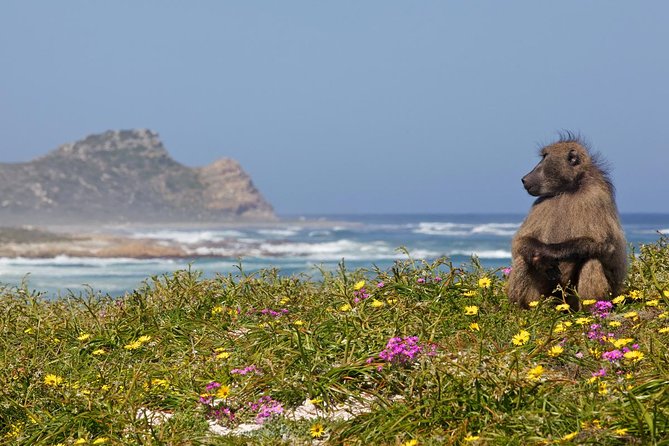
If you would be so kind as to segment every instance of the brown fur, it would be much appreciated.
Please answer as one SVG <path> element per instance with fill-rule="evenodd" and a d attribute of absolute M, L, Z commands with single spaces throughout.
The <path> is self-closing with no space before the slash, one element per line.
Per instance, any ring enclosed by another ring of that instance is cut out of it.
<path fill-rule="evenodd" d="M 542 159 L 536 167 L 523 178 L 523 184 L 530 194 L 538 197 L 512 241 L 512 268 L 508 284 L 508 294 L 511 300 L 525 307 L 532 301 L 551 295 L 559 287 L 571 290 L 565 297 L 572 308 L 579 309 L 579 299 L 607 299 L 619 293 L 626 274 L 626 243 L 620 223 L 614 196 L 614 191 L 606 173 L 581 142 L 570 133 L 556 142 L 541 149 Z"/>

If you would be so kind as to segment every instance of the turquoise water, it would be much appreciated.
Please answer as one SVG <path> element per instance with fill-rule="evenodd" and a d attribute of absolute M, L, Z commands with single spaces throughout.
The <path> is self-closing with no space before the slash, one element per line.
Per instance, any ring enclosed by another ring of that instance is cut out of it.
<path fill-rule="evenodd" d="M 317 267 L 334 270 L 343 259 L 349 269 L 377 266 L 382 269 L 390 268 L 395 260 L 407 258 L 399 248 L 405 247 L 413 258 L 428 260 L 447 255 L 455 265 L 468 263 L 475 254 L 485 267 L 496 268 L 510 265 L 510 241 L 525 216 L 518 214 L 422 215 L 355 215 L 287 216 L 282 222 L 263 225 L 218 227 L 214 225 L 194 228 L 113 228 L 117 232 L 130 236 L 177 242 L 194 254 L 190 259 L 159 259 L 141 260 L 125 258 L 105 259 L 61 257 L 50 259 L 16 259 L 0 258 L 0 282 L 14 287 L 25 281 L 30 289 L 40 290 L 52 295 L 67 294 L 69 289 L 76 294 L 88 288 L 113 295 L 119 295 L 137 288 L 149 277 L 187 268 L 201 271 L 205 277 L 238 272 L 239 261 L 247 272 L 274 266 L 283 274 L 305 273 L 316 279 L 321 276 Z M 621 218 L 628 242 L 635 245 L 657 241 L 660 233 L 669 234 L 669 214 L 623 214 Z"/>

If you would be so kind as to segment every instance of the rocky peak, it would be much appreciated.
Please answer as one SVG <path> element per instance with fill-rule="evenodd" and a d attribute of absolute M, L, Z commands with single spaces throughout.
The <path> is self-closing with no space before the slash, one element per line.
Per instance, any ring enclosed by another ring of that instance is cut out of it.
<path fill-rule="evenodd" d="M 82 140 L 62 145 L 46 156 L 55 156 L 85 160 L 93 156 L 114 152 L 133 151 L 139 153 L 148 158 L 154 158 L 169 157 L 168 153 L 164 147 L 157 133 L 147 129 L 134 129 L 130 130 L 112 130 L 99 134 L 89 135 Z"/>

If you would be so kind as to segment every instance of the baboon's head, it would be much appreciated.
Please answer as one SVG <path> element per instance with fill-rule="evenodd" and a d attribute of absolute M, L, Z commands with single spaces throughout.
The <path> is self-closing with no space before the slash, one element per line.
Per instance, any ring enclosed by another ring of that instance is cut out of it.
<path fill-rule="evenodd" d="M 533 170 L 522 178 L 523 185 L 530 195 L 542 197 L 554 196 L 561 193 L 577 191 L 581 181 L 591 164 L 591 159 L 586 148 L 577 140 L 571 138 L 567 140 L 562 140 L 542 148 L 540 154 L 542 159 Z"/>

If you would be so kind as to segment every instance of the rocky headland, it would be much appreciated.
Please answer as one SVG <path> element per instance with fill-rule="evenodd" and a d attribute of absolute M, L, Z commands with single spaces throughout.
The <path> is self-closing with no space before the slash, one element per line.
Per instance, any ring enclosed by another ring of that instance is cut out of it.
<path fill-rule="evenodd" d="M 259 220 L 270 221 L 276 218 L 272 208 L 257 189 L 250 178 L 236 161 L 226 158 L 220 159 L 205 167 L 192 168 L 175 161 L 166 150 L 157 133 L 144 129 L 107 132 L 89 136 L 79 141 L 63 145 L 41 157 L 26 163 L 0 163 L 0 226 L 114 223 L 168 223 L 221 222 L 235 220 Z"/>
<path fill-rule="evenodd" d="M 254 185 L 251 179 L 236 161 L 228 158 L 220 159 L 207 166 L 194 168 L 183 165 L 171 158 L 156 132 L 144 129 L 109 131 L 63 145 L 30 162 L 20 163 L 0 163 L 0 257 L 50 258 L 61 255 L 76 257 L 128 257 L 139 258 L 192 256 L 182 246 L 149 239 L 141 239 L 124 236 L 113 230 L 114 225 L 149 225 L 249 224 L 275 221 L 276 217 L 271 206 Z"/>

